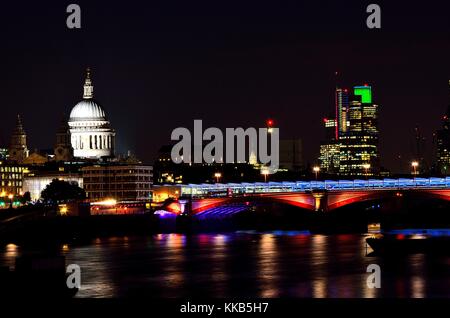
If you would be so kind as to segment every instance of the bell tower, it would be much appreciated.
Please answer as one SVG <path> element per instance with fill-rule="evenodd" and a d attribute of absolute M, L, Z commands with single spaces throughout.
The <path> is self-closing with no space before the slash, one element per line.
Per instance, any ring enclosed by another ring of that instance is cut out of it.
<path fill-rule="evenodd" d="M 63 115 L 61 122 L 60 127 L 57 131 L 56 136 L 56 141 L 54 151 L 56 161 L 69 161 L 73 159 L 73 154 L 74 150 L 71 144 L 71 138 L 69 126 Z"/>
<path fill-rule="evenodd" d="M 9 160 L 14 161 L 19 163 L 29 156 L 29 151 L 27 147 L 27 136 L 22 123 L 20 115 L 17 116 L 16 126 L 11 137 L 11 141 L 9 149 Z"/>

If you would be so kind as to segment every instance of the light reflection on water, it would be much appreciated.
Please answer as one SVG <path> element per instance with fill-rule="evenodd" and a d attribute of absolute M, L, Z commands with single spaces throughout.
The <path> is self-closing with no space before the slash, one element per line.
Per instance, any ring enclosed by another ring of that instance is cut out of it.
<path fill-rule="evenodd" d="M 60 252 L 66 256 L 66 264 L 77 263 L 82 269 L 82 287 L 76 297 L 185 297 L 192 296 L 227 297 L 352 297 L 363 298 L 382 297 L 450 297 L 449 285 L 450 281 L 450 258 L 443 256 L 431 258 L 422 254 L 411 255 L 396 259 L 366 256 L 365 235 L 309 235 L 301 232 L 284 234 L 278 231 L 269 233 L 185 234 L 158 234 L 146 237 L 119 237 L 95 239 L 89 244 L 80 246 L 61 245 Z M 24 248 L 11 244 L 0 246 L 0 265 L 13 266 L 15 258 L 23 252 Z M 367 288 L 367 266 L 372 263 L 380 264 L 382 272 L 382 289 Z"/>

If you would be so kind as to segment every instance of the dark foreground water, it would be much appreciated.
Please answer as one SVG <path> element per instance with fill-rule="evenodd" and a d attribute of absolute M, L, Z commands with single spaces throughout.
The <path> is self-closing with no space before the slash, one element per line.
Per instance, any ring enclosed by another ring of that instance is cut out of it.
<path fill-rule="evenodd" d="M 450 297 L 450 257 L 418 254 L 393 258 L 366 256 L 367 252 L 364 235 L 312 235 L 302 232 L 272 232 L 268 233 L 236 232 L 237 233 L 184 235 L 180 234 L 160 234 L 143 237 L 117 237 L 97 239 L 88 244 L 78 246 L 60 245 L 60 250 L 66 257 L 66 264 L 77 263 L 82 269 L 82 287 L 76 297 L 190 297 L 194 296 L 217 297 L 395 297 Z M 0 264 L 14 266 L 14 258 L 27 251 L 25 247 L 10 244 L 0 246 Z M 381 289 L 368 288 L 366 281 L 368 276 L 366 269 L 369 264 L 378 264 L 381 268 Z"/>

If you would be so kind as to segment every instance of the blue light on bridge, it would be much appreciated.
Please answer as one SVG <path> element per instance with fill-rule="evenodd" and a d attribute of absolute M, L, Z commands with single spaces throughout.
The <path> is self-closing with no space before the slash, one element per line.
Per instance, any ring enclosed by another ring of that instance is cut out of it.
<path fill-rule="evenodd" d="M 394 235 L 397 234 L 401 234 L 409 236 L 421 234 L 422 235 L 434 236 L 435 237 L 450 236 L 450 229 L 398 229 L 400 230 L 395 230 L 383 231 L 383 233 L 388 234 Z"/>
<path fill-rule="evenodd" d="M 266 183 L 260 182 L 255 183 L 205 184 L 171 185 L 154 186 L 154 190 L 177 187 L 179 196 L 208 197 L 221 197 L 254 194 L 289 192 L 305 192 L 317 190 L 338 191 L 385 190 L 418 189 L 450 189 L 450 177 L 442 178 L 433 177 L 431 178 L 421 178 L 377 179 L 359 180 L 361 179 L 349 180 L 301 181 L 291 182 L 270 182 Z"/>

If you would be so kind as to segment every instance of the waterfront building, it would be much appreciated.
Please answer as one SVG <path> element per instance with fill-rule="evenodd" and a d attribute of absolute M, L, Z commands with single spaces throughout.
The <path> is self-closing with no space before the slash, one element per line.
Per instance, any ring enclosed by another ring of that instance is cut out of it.
<path fill-rule="evenodd" d="M 23 194 L 23 186 L 22 181 L 24 169 L 22 165 L 12 162 L 0 161 L 0 192 L 3 197 L 11 195 L 15 196 Z"/>
<path fill-rule="evenodd" d="M 151 196 L 151 186 L 153 182 L 153 167 L 145 165 L 121 165 L 119 164 L 115 165 L 110 164 L 106 165 L 95 165 L 82 168 L 83 187 L 87 194 L 88 199 L 92 202 L 109 199 L 113 199 L 117 201 L 141 201 L 150 200 Z"/>
<path fill-rule="evenodd" d="M 74 172 L 64 168 L 60 166 L 58 170 L 39 170 L 31 171 L 23 176 L 23 192 L 29 192 L 32 201 L 40 200 L 42 191 L 55 179 L 65 181 L 83 188 L 83 180 L 82 176 L 80 172 Z"/>

